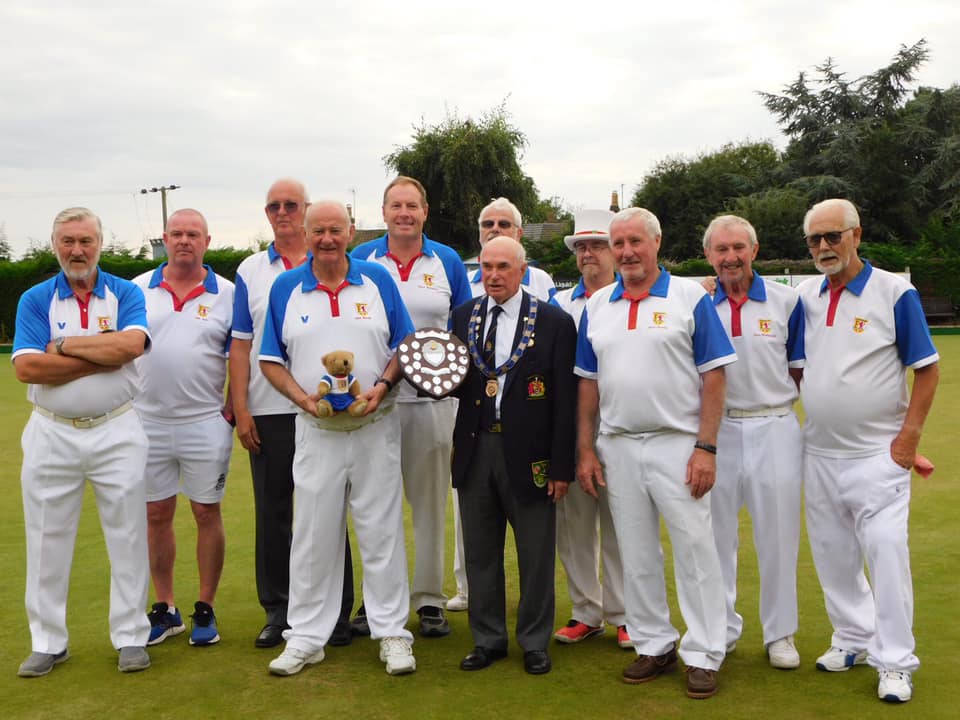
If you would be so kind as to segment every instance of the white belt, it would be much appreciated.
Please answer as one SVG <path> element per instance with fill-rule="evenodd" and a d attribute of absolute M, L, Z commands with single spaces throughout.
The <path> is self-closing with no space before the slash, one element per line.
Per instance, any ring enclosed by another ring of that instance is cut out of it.
<path fill-rule="evenodd" d="M 792 409 L 790 406 L 780 406 L 776 407 L 764 407 L 751 410 L 743 410 L 731 408 L 726 409 L 725 413 L 727 417 L 740 419 L 747 418 L 753 418 L 775 416 L 784 416 L 789 414 Z"/>
<path fill-rule="evenodd" d="M 99 426 L 111 419 L 125 413 L 131 409 L 132 405 L 131 401 L 127 401 L 120 406 L 103 414 L 95 416 L 79 417 L 67 417 L 56 414 L 49 410 L 38 405 L 34 405 L 34 410 L 39 414 L 54 421 L 68 425 L 78 429 L 87 429 Z"/>

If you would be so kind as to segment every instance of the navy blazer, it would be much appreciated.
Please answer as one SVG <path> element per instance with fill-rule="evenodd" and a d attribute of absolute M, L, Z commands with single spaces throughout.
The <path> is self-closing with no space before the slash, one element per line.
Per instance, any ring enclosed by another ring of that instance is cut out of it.
<path fill-rule="evenodd" d="M 573 372 L 577 336 L 573 318 L 560 308 L 540 300 L 532 344 L 506 376 L 500 411 L 503 449 L 509 478 L 518 498 L 529 501 L 547 497 L 545 479 L 568 482 L 574 481 L 576 393 L 577 379 Z M 481 407 L 486 379 L 472 363 L 463 384 L 453 394 L 460 400 L 453 438 L 452 477 L 453 487 L 459 487 L 465 483 L 472 463 L 481 421 Z M 467 343 L 469 322 L 475 299 L 454 308 L 450 327 L 460 339 Z M 513 347 L 519 343 L 529 309 L 530 295 L 524 291 Z M 485 317 L 488 300 L 485 296 L 481 303 L 479 337 L 486 337 Z"/>

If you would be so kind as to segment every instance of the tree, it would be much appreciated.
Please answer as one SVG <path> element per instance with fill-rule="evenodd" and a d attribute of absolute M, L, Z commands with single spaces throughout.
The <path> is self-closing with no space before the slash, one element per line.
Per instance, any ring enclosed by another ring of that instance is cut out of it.
<path fill-rule="evenodd" d="M 9 243 L 5 228 L 5 223 L 0 223 L 0 261 L 12 261 L 12 249 Z"/>
<path fill-rule="evenodd" d="M 477 243 L 477 219 L 480 211 L 493 197 L 506 196 L 525 214 L 533 210 L 539 201 L 534 181 L 524 173 L 519 163 L 526 140 L 524 134 L 510 124 L 506 109 L 502 105 L 486 113 L 478 120 L 458 117 L 456 113 L 450 113 L 439 125 L 427 126 L 424 122 L 414 129 L 413 142 L 408 146 L 398 148 L 383 159 L 387 167 L 401 174 L 416 178 L 426 187 L 429 210 L 425 231 L 429 236 L 456 248 L 463 254 L 474 253 Z"/>
<path fill-rule="evenodd" d="M 632 200 L 633 205 L 647 208 L 660 219 L 663 235 L 662 255 L 674 259 L 683 259 L 699 256 L 702 252 L 702 233 L 713 217 L 725 211 L 735 199 L 775 186 L 781 161 L 776 150 L 770 142 L 746 143 L 728 144 L 716 152 L 702 154 L 691 160 L 678 156 L 662 160 L 644 179 Z"/>

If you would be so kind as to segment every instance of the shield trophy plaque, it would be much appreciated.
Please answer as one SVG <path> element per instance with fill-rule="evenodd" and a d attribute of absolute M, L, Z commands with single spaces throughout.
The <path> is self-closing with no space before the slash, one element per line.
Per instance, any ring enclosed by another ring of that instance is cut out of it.
<path fill-rule="evenodd" d="M 402 340 L 398 347 L 397 354 L 399 363 L 406 380 L 419 391 L 435 398 L 445 397 L 465 380 L 471 362 L 468 348 L 458 337 L 448 331 L 437 328 L 425 328 L 411 333 Z"/>

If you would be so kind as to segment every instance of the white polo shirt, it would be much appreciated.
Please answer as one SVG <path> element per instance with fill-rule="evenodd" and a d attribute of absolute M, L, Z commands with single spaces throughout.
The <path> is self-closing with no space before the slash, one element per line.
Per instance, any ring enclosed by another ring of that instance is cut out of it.
<path fill-rule="evenodd" d="M 659 276 L 646 297 L 638 303 L 631 319 L 633 302 L 625 298 L 622 279 L 594 293 L 588 301 L 580 322 L 575 373 L 581 377 L 597 380 L 600 398 L 600 433 L 629 434 L 668 430 L 696 434 L 699 430 L 700 398 L 700 374 L 733 363 L 737 357 L 707 293 L 698 283 L 684 278 L 674 278 L 661 266 Z"/>
<path fill-rule="evenodd" d="M 545 302 L 549 301 L 557 291 L 555 285 L 549 274 L 540 268 L 528 265 L 520 284 L 529 292 L 535 295 L 541 300 Z M 478 268 L 470 279 L 470 288 L 473 298 L 486 294 L 482 283 L 482 273 Z"/>
<path fill-rule="evenodd" d="M 298 411 L 296 406 L 280 393 L 262 376 L 257 359 L 265 322 L 269 293 L 274 280 L 289 268 L 288 263 L 275 249 L 273 242 L 266 250 L 256 253 L 244 259 L 236 270 L 232 337 L 243 340 L 252 340 L 247 404 L 250 412 L 253 416 L 283 414 L 292 414 Z"/>
<path fill-rule="evenodd" d="M 806 364 L 801 390 L 806 417 L 804 432 L 806 452 L 836 458 L 866 457 L 884 452 L 901 429 L 909 401 L 906 379 L 906 367 L 920 369 L 938 361 L 939 357 L 933 344 L 916 289 L 901 277 L 873 267 L 866 261 L 861 271 L 839 294 L 831 292 L 826 278 L 810 278 L 798 286 L 805 313 Z"/>
<path fill-rule="evenodd" d="M 738 308 L 734 306 L 719 282 L 714 297 L 714 305 L 737 354 L 737 361 L 726 370 L 726 408 L 746 411 L 792 406 L 799 394 L 795 383 L 789 374 L 789 368 L 804 368 L 804 322 L 803 305 L 796 290 L 786 285 L 764 279 L 755 272 L 745 300 Z"/>
<path fill-rule="evenodd" d="M 556 305 L 573 317 L 576 326 L 579 329 L 580 320 L 588 299 L 589 299 L 582 276 L 575 287 L 556 292 L 550 300 L 550 304 Z M 620 278 L 619 274 L 615 274 L 615 281 Z"/>
<path fill-rule="evenodd" d="M 416 330 L 431 327 L 446 329 L 451 311 L 458 305 L 469 301 L 472 297 L 464 266 L 460 258 L 452 248 L 422 236 L 422 252 L 404 267 L 389 251 L 387 234 L 356 247 L 351 253 L 351 258 L 378 263 L 387 269 L 397 286 Z M 400 385 L 398 402 L 431 402 L 431 397 L 417 397 L 417 392 L 413 386 L 405 382 Z"/>
<path fill-rule="evenodd" d="M 32 287 L 21 296 L 18 306 L 12 360 L 23 354 L 44 353 L 49 342 L 57 337 L 92 336 L 106 331 L 141 330 L 147 335 L 146 345 L 149 349 L 150 341 L 143 292 L 131 282 L 107 273 L 98 268 L 95 286 L 85 304 L 75 295 L 62 271 L 52 278 Z M 27 393 L 30 401 L 56 414 L 68 417 L 86 417 L 102 415 L 133 399 L 138 387 L 138 377 L 135 363 L 128 362 L 115 372 L 97 373 L 76 379 L 60 385 L 30 384 Z"/>
<path fill-rule="evenodd" d="M 377 263 L 351 259 L 345 281 L 333 294 L 319 288 L 309 262 L 281 276 L 271 290 L 259 359 L 286 365 L 294 379 L 308 392 L 315 392 L 320 380 L 327 372 L 320 360 L 327 353 L 336 350 L 351 351 L 355 358 L 354 374 L 363 392 L 369 389 L 380 376 L 401 340 L 414 329 L 397 287 L 384 267 Z M 389 393 L 382 406 L 385 410 L 393 400 L 394 393 Z"/>
<path fill-rule="evenodd" d="M 153 341 L 152 352 L 137 359 L 136 363 L 140 377 L 140 392 L 135 399 L 135 407 L 140 414 L 154 422 L 171 424 L 190 423 L 216 416 L 223 406 L 227 369 L 225 360 L 229 349 L 234 299 L 234 284 L 218 275 L 207 265 L 204 282 L 179 302 L 162 278 L 165 263 L 153 271 L 141 274 L 132 281 L 143 290 Z"/>

